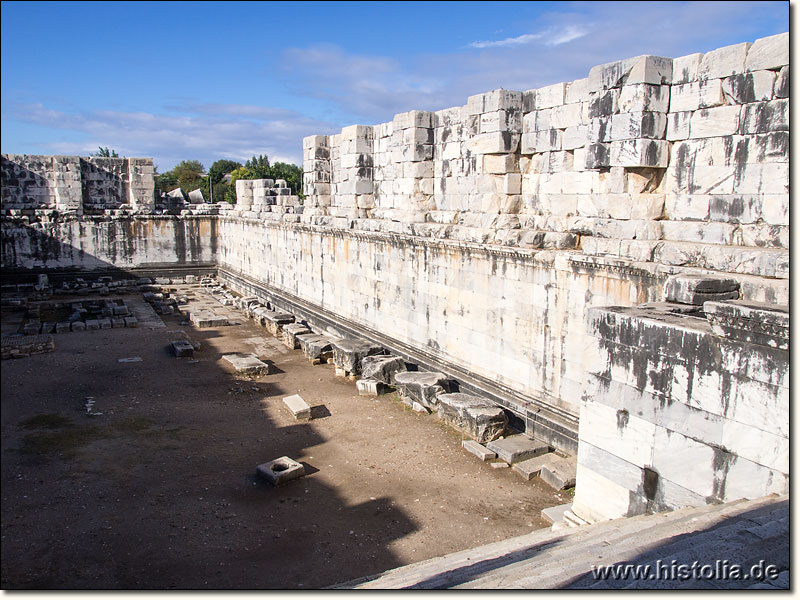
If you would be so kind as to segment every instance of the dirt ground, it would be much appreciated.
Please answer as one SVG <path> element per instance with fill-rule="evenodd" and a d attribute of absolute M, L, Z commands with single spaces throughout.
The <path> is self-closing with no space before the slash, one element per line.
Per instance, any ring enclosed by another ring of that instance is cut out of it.
<path fill-rule="evenodd" d="M 353 382 L 335 377 L 332 365 L 311 366 L 299 350 L 289 350 L 262 328 L 211 299 L 199 286 L 180 286 L 191 294 L 188 310 L 203 305 L 239 318 L 242 324 L 205 330 L 183 325 L 184 315 L 157 317 L 136 328 L 55 334 L 56 352 L 2 362 L 2 589 L 314 589 L 543 528 L 540 509 L 570 501 L 538 481 L 525 481 L 511 469 L 494 469 L 461 449 L 461 435 L 431 416 L 412 412 L 392 396 L 360 397 Z M 306 464 L 307 476 L 275 488 L 256 477 L 256 465 L 286 455 Z M 252 352 L 273 365 L 273 373 L 251 381 L 236 374 L 220 357 L 228 352 Z M 295 421 L 281 399 L 297 392 L 315 408 L 311 422 Z M 187 337 L 202 344 L 192 360 L 172 357 L 169 342 Z M 15 329 L 22 315 L 3 309 L 3 333 Z M 138 295 L 124 298 L 142 314 L 148 310 Z M 142 361 L 118 362 L 136 356 Z"/>

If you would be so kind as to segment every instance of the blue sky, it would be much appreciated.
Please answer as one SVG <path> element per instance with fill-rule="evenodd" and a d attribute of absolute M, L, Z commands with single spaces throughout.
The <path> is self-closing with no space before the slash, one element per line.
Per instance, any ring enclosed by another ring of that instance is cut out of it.
<path fill-rule="evenodd" d="M 524 90 L 585 77 L 593 65 L 644 54 L 675 57 L 789 31 L 789 2 L 242 2 L 1 2 L 0 145 L 3 153 L 88 155 L 102 144 L 126 156 L 152 156 L 162 173 L 184 159 L 198 159 L 208 168 L 215 159 L 226 158 L 243 161 L 256 153 L 301 165 L 301 137 L 336 132 L 345 125 L 385 123 L 396 113 L 414 109 L 436 110 L 466 103 L 467 96 L 497 88 Z"/>

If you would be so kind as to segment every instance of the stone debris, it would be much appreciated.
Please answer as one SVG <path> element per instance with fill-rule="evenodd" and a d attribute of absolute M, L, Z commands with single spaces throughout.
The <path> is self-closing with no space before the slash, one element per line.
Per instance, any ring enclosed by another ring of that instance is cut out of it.
<path fill-rule="evenodd" d="M 486 443 L 496 439 L 503 435 L 508 424 L 508 418 L 503 409 L 489 400 L 474 395 L 463 393 L 451 393 L 438 395 L 438 414 L 441 419 L 464 434 L 468 435 L 480 443 Z"/>
<path fill-rule="evenodd" d="M 140 357 L 136 356 L 135 357 L 131 357 L 121 358 L 116 361 L 119 363 L 130 363 L 141 362 L 144 360 Z"/>
<path fill-rule="evenodd" d="M 311 407 L 304 401 L 300 395 L 297 394 L 282 398 L 284 403 L 296 419 L 311 419 Z"/>
<path fill-rule="evenodd" d="M 535 477 L 539 477 L 544 466 L 551 457 L 551 454 L 544 454 L 533 458 L 525 459 L 512 465 L 513 469 L 518 473 L 526 480 L 530 480 Z"/>
<path fill-rule="evenodd" d="M 508 463 L 512 464 L 550 452 L 550 447 L 546 443 L 535 440 L 521 434 L 519 434 L 496 440 L 487 443 L 487 448 L 497 453 L 498 457 Z"/>
<path fill-rule="evenodd" d="M 208 328 L 226 326 L 228 325 L 228 318 L 223 316 L 218 315 L 210 311 L 204 310 L 199 311 L 195 311 L 190 314 L 190 321 L 196 328 Z"/>
<path fill-rule="evenodd" d="M 275 486 L 281 485 L 305 475 L 305 470 L 304 465 L 286 456 L 276 459 L 257 466 L 257 474 L 264 478 Z"/>
<path fill-rule="evenodd" d="M 501 461 L 497 461 L 499 462 L 493 462 L 489 463 L 492 468 L 495 469 L 499 469 L 508 468 L 509 464 L 505 462 Z"/>
<path fill-rule="evenodd" d="M 438 406 L 438 396 L 447 392 L 450 386 L 448 377 L 442 373 L 437 372 L 404 371 L 394 374 L 394 383 L 401 399 L 410 406 L 415 402 L 430 410 L 436 410 Z"/>
<path fill-rule="evenodd" d="M 289 324 L 295 322 L 295 317 L 291 313 L 279 311 L 264 310 L 260 312 L 261 320 L 261 324 L 274 336 L 279 337 L 283 325 Z"/>
<path fill-rule="evenodd" d="M 394 374 L 401 372 L 406 371 L 406 365 L 404 360 L 399 357 L 384 355 L 371 355 L 363 358 L 361 362 L 361 375 L 366 379 L 373 379 L 388 385 L 392 385 Z"/>
<path fill-rule="evenodd" d="M 223 355 L 221 359 L 232 365 L 237 373 L 253 376 L 260 376 L 269 374 L 270 368 L 268 364 L 261 361 L 254 354 L 247 354 L 240 353 L 236 354 L 231 354 Z"/>
<path fill-rule="evenodd" d="M 481 459 L 481 460 L 485 462 L 497 457 L 496 453 L 489 450 L 481 444 L 473 440 L 462 440 L 462 448 Z"/>
<path fill-rule="evenodd" d="M 541 510 L 541 518 L 552 525 L 563 521 L 565 512 L 571 509 L 573 503 L 566 503 L 561 505 L 546 508 Z"/>
<path fill-rule="evenodd" d="M 2 359 L 19 358 L 36 354 L 41 354 L 55 351 L 55 341 L 52 335 L 19 336 L 13 335 L 5 335 L 0 338 L 0 346 Z"/>
<path fill-rule="evenodd" d="M 194 351 L 194 347 L 189 341 L 185 340 L 175 340 L 177 341 L 172 341 L 170 345 L 173 352 L 177 358 L 192 358 Z"/>
<path fill-rule="evenodd" d="M 364 340 L 344 339 L 338 339 L 331 342 L 333 357 L 333 361 L 336 368 L 341 371 L 344 376 L 356 376 L 361 374 L 361 364 L 363 359 L 368 356 L 374 355 L 383 354 L 384 350 L 381 346 Z"/>
<path fill-rule="evenodd" d="M 333 357 L 333 352 L 331 343 L 332 339 L 326 335 L 316 334 L 300 334 L 295 337 L 305 357 L 313 364 L 323 364 Z"/>

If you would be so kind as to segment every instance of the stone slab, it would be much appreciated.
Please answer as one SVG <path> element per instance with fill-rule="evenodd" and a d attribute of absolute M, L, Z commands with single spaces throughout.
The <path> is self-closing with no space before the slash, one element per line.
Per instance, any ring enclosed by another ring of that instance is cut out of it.
<path fill-rule="evenodd" d="M 292 413 L 296 419 L 311 419 L 311 407 L 304 401 L 300 395 L 296 394 L 283 398 L 283 402 Z"/>
<path fill-rule="evenodd" d="M 695 276 L 676 275 L 668 278 L 664 286 L 664 301 L 694 305 L 701 305 L 707 301 L 734 299 L 738 298 L 740 293 L 740 284 L 734 278 Z"/>
<path fill-rule="evenodd" d="M 311 333 L 309 329 L 304 325 L 297 323 L 291 323 L 283 325 L 281 333 L 281 338 L 284 344 L 291 349 L 299 349 L 299 343 L 297 340 L 297 335 L 299 335 Z"/>
<path fill-rule="evenodd" d="M 328 358 L 332 358 L 331 338 L 327 336 L 319 334 L 299 334 L 296 338 L 305 357 L 313 363 L 324 363 Z"/>
<path fill-rule="evenodd" d="M 375 396 L 382 395 L 391 391 L 390 387 L 382 382 L 374 379 L 359 379 L 356 384 L 359 395 L 364 396 Z"/>
<path fill-rule="evenodd" d="M 493 459 L 497 457 L 496 453 L 489 450 L 481 444 L 473 440 L 462 440 L 462 448 L 481 459 L 483 462 Z"/>
<path fill-rule="evenodd" d="M 526 480 L 530 480 L 535 477 L 539 476 L 550 455 L 548 454 L 544 454 L 534 458 L 530 458 L 513 464 L 513 469 Z"/>
<path fill-rule="evenodd" d="M 339 339 L 331 342 L 334 364 L 338 369 L 342 369 L 346 374 L 357 375 L 361 373 L 361 362 L 365 357 L 383 353 L 383 348 L 379 345 L 363 340 L 343 339 Z"/>
<path fill-rule="evenodd" d="M 567 503 L 560 505 L 546 508 L 541 511 L 541 519 L 551 524 L 561 523 L 563 521 L 565 512 L 571 509 L 573 503 Z"/>
<path fill-rule="evenodd" d="M 269 373 L 269 365 L 258 359 L 255 355 L 249 354 L 243 354 L 231 354 L 223 355 L 222 359 L 230 364 L 239 373 L 249 375 L 265 375 Z"/>
<path fill-rule="evenodd" d="M 542 455 L 550 452 L 550 448 L 546 443 L 526 437 L 525 435 L 520 434 L 510 436 L 499 440 L 495 440 L 487 443 L 487 448 L 497 453 L 499 458 L 511 464 Z"/>
<path fill-rule="evenodd" d="M 275 486 L 281 485 L 289 481 L 296 479 L 305 475 L 305 469 L 303 465 L 287 456 L 284 456 L 279 458 L 257 466 L 257 473 Z"/>

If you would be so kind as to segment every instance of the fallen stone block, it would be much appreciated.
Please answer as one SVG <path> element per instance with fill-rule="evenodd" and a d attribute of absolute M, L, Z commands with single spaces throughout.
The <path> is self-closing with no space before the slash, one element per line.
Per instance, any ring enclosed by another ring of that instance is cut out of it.
<path fill-rule="evenodd" d="M 514 435 L 487 443 L 487 447 L 491 450 L 497 453 L 498 457 L 510 464 L 523 461 L 523 460 L 536 457 L 550 452 L 549 446 L 545 443 L 529 438 L 522 434 Z"/>
<path fill-rule="evenodd" d="M 112 327 L 112 322 L 110 318 L 104 318 L 99 320 L 100 329 L 111 329 Z"/>
<path fill-rule="evenodd" d="M 508 468 L 509 464 L 505 462 L 499 461 L 497 462 L 490 463 L 490 466 L 495 469 Z"/>
<path fill-rule="evenodd" d="M 125 322 L 124 317 L 112 317 L 111 320 L 112 328 L 124 328 L 125 326 Z"/>
<path fill-rule="evenodd" d="M 298 334 L 296 338 L 305 357 L 313 364 L 319 364 L 324 363 L 333 356 L 331 343 L 332 339 L 327 336 L 319 334 Z"/>
<path fill-rule="evenodd" d="M 177 341 L 172 341 L 170 345 L 175 356 L 179 358 L 183 357 L 187 357 L 191 358 L 193 356 L 194 348 L 192 344 L 186 340 L 175 340 Z"/>
<path fill-rule="evenodd" d="M 281 485 L 287 482 L 305 475 L 305 469 L 302 464 L 286 456 L 282 457 L 257 466 L 257 473 L 275 486 Z"/>
<path fill-rule="evenodd" d="M 297 323 L 290 323 L 283 326 L 281 332 L 281 340 L 290 349 L 299 349 L 299 343 L 297 340 L 297 335 L 299 335 L 311 333 L 309 329 L 304 325 Z"/>
<path fill-rule="evenodd" d="M 359 395 L 366 396 L 376 396 L 388 393 L 391 389 L 389 386 L 375 379 L 359 379 L 356 384 Z"/>
<path fill-rule="evenodd" d="M 492 459 L 496 458 L 496 453 L 489 450 L 484 446 L 473 440 L 462 440 L 462 448 L 473 454 L 485 462 Z"/>
<path fill-rule="evenodd" d="M 376 344 L 362 340 L 342 339 L 338 339 L 331 343 L 333 354 L 334 365 L 343 371 L 347 375 L 355 376 L 361 374 L 361 362 L 364 357 L 383 353 L 383 348 Z"/>
<path fill-rule="evenodd" d="M 228 354 L 222 356 L 222 359 L 229 363 L 238 373 L 247 375 L 258 376 L 269 374 L 269 365 L 258 359 L 255 355 L 249 354 Z"/>
<path fill-rule="evenodd" d="M 523 460 L 512 465 L 514 470 L 522 476 L 525 480 L 529 480 L 540 475 L 542 469 L 551 455 L 549 454 L 543 454 L 543 455 Z"/>
<path fill-rule="evenodd" d="M 437 372 L 406 371 L 395 373 L 394 382 L 401 399 L 410 406 L 415 402 L 430 409 L 436 409 L 438 405 L 438 396 L 449 391 L 449 381 L 445 374 Z"/>
<path fill-rule="evenodd" d="M 715 301 L 731 299 L 738 299 L 740 291 L 740 284 L 732 278 L 697 276 L 675 275 L 668 278 L 664 286 L 664 301 L 694 305 L 702 305 L 708 301 Z"/>
<path fill-rule="evenodd" d="M 392 385 L 394 374 L 406 371 L 405 361 L 399 357 L 380 355 L 371 355 L 363 358 L 361 362 L 361 374 L 366 379 L 373 379 L 388 385 Z"/>
<path fill-rule="evenodd" d="M 263 318 L 262 323 L 273 336 L 279 336 L 282 326 L 286 324 L 293 323 L 295 319 L 294 315 L 284 312 L 267 310 L 262 312 Z"/>
<path fill-rule="evenodd" d="M 138 327 L 138 319 L 135 317 L 124 317 L 125 325 L 128 328 L 134 328 Z"/>
<path fill-rule="evenodd" d="M 480 443 L 485 443 L 496 439 L 503 434 L 508 423 L 508 418 L 502 408 L 488 400 L 474 395 L 462 393 L 453 393 L 438 395 L 438 413 L 440 418 L 450 425 L 468 435 Z"/>
<path fill-rule="evenodd" d="M 17 335 L 8 335 L 0 337 L 0 347 L 2 350 L 2 359 L 15 358 L 20 358 L 34 354 L 51 352 L 55 350 L 55 342 L 52 335 L 19 336 Z"/>
<path fill-rule="evenodd" d="M 547 462 L 543 466 L 540 475 L 540 479 L 556 490 L 561 490 L 575 486 L 576 480 L 577 457 L 564 458 L 554 454 L 551 454 Z"/>
<path fill-rule="evenodd" d="M 70 325 L 69 321 L 64 321 L 60 323 L 56 323 L 56 333 L 65 333 L 70 330 Z M 93 330 L 100 329 L 100 322 L 96 319 L 86 319 L 86 329 Z"/>
<path fill-rule="evenodd" d="M 283 402 L 292 413 L 296 419 L 311 419 L 311 407 L 304 401 L 300 395 L 294 395 L 283 398 Z"/>

